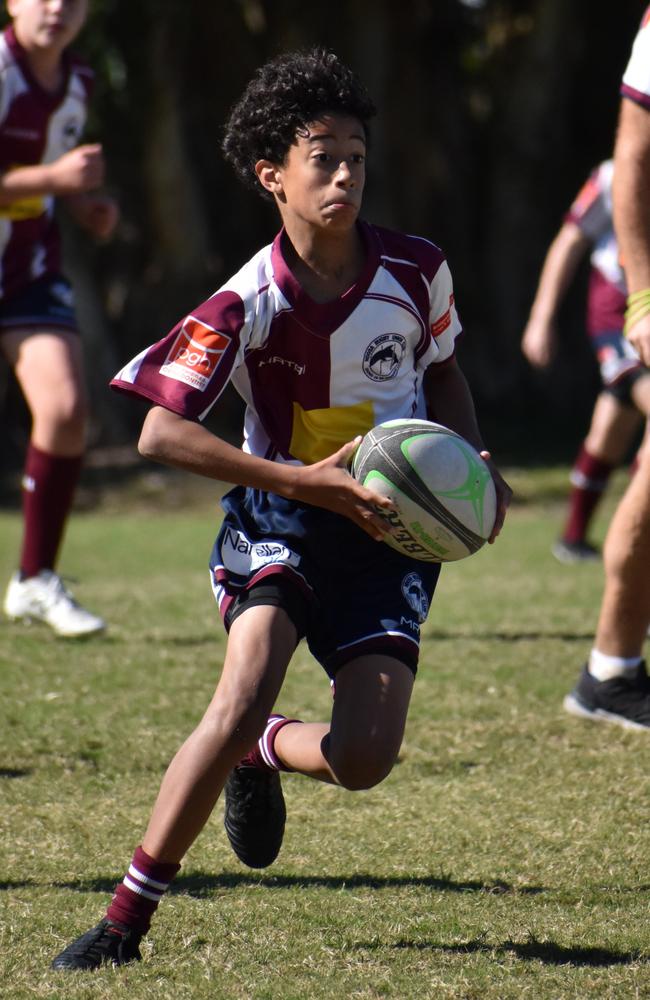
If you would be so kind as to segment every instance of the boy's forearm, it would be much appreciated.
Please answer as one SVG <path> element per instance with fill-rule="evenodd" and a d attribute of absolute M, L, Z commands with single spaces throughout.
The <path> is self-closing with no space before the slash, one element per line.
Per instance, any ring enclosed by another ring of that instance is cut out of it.
<path fill-rule="evenodd" d="M 460 434 L 478 450 L 483 450 L 484 446 L 478 424 L 472 395 L 464 375 L 455 362 L 436 370 L 438 366 L 432 365 L 425 376 L 425 395 L 428 419 L 444 425 Z"/>
<path fill-rule="evenodd" d="M 23 198 L 53 194 L 53 185 L 52 174 L 49 164 L 37 164 L 32 166 L 17 167 L 0 174 L 0 205 L 8 205 Z"/>
<path fill-rule="evenodd" d="M 295 466 L 269 461 L 246 453 L 215 435 L 202 425 L 181 417 L 160 407 L 153 407 L 145 419 L 138 446 L 140 453 L 149 459 L 222 482 L 256 488 L 290 497 L 294 491 L 296 472 Z"/>
<path fill-rule="evenodd" d="M 615 151 L 613 186 L 614 221 L 629 292 L 633 292 L 650 287 L 650 215 L 641 206 L 647 206 L 650 189 L 650 112 L 630 100 L 622 99 Z"/>
<path fill-rule="evenodd" d="M 554 318 L 573 278 L 580 262 L 588 248 L 589 243 L 575 224 L 566 222 L 553 241 L 547 253 L 540 277 L 536 294 L 531 309 L 531 318 L 551 322 Z"/>

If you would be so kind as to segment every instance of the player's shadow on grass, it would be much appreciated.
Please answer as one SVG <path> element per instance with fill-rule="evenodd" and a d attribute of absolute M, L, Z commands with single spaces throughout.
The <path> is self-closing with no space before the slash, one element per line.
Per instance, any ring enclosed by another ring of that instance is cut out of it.
<path fill-rule="evenodd" d="M 361 872 L 350 876 L 304 875 L 263 875 L 227 873 L 212 875 L 201 873 L 183 875 L 176 878 L 169 890 L 170 894 L 184 894 L 201 899 L 218 890 L 257 886 L 269 889 L 304 888 L 325 888 L 337 891 L 364 888 L 378 889 L 387 888 L 429 888 L 437 891 L 456 892 L 479 892 L 497 895 L 511 893 L 518 895 L 535 895 L 544 892 L 544 888 L 539 886 L 515 887 L 501 881 L 456 881 L 442 877 L 426 876 L 375 876 Z M 121 875 L 111 879 L 96 879 L 72 881 L 52 884 L 53 888 L 73 890 L 79 892 L 113 892 L 116 884 L 121 880 Z"/>
<path fill-rule="evenodd" d="M 5 779 L 14 779 L 28 776 L 32 773 L 31 769 L 0 768 L 0 780 Z"/>
<path fill-rule="evenodd" d="M 442 944 L 430 941 L 413 941 L 402 939 L 387 945 L 379 942 L 358 943 L 354 946 L 356 950 L 375 950 L 383 948 L 454 953 L 458 954 L 483 953 L 495 956 L 514 955 L 523 961 L 539 961 L 545 964 L 559 966 L 566 965 L 596 968 L 644 962 L 648 960 L 639 951 L 621 951 L 598 947 L 570 946 L 563 946 L 551 941 L 540 941 L 532 937 L 524 942 L 515 942 L 508 940 L 496 945 L 491 945 L 480 939 L 452 944 Z"/>

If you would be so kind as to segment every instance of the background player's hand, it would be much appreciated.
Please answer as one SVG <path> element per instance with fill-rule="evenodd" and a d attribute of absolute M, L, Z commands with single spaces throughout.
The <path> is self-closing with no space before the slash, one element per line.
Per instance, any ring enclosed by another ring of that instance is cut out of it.
<path fill-rule="evenodd" d="M 641 360 L 646 367 L 650 367 L 650 315 L 646 315 L 637 321 L 630 329 L 626 336 L 629 342 L 638 354 Z"/>
<path fill-rule="evenodd" d="M 344 515 L 377 541 L 390 531 L 390 525 L 377 512 L 378 507 L 387 510 L 395 509 L 392 501 L 374 494 L 355 480 L 347 470 L 347 464 L 362 438 L 358 437 L 330 456 L 319 462 L 298 469 L 298 478 L 292 498 Z"/>
<path fill-rule="evenodd" d="M 86 144 L 74 148 L 50 164 L 50 174 L 52 185 L 52 193 L 56 195 L 66 195 L 93 190 L 97 188 L 104 182 L 105 166 L 103 152 L 101 144 Z"/>
<path fill-rule="evenodd" d="M 523 354 L 531 365 L 538 368 L 545 368 L 550 364 L 556 354 L 557 344 L 557 329 L 554 323 L 531 318 L 527 324 L 522 337 L 521 348 Z"/>
<path fill-rule="evenodd" d="M 96 194 L 83 194 L 66 198 L 65 202 L 76 223 L 100 240 L 108 239 L 114 231 L 120 216 L 119 208 L 115 200 L 109 196 Z"/>
<path fill-rule="evenodd" d="M 492 461 L 490 452 L 483 449 L 480 453 L 481 457 L 486 461 L 494 482 L 496 493 L 496 512 L 495 521 L 488 543 L 492 544 L 500 532 L 504 522 L 507 509 L 512 499 L 513 491 L 505 481 Z"/>

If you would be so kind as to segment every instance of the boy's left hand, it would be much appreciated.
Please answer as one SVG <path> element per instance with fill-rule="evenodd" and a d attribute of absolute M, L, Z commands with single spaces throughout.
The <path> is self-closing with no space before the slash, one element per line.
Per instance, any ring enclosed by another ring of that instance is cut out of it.
<path fill-rule="evenodd" d="M 513 491 L 505 481 L 492 461 L 490 451 L 482 450 L 480 454 L 488 466 L 495 486 L 496 494 L 496 513 L 494 525 L 490 536 L 488 540 L 489 545 L 493 543 L 500 532 L 504 522 L 507 509 L 511 501 Z"/>

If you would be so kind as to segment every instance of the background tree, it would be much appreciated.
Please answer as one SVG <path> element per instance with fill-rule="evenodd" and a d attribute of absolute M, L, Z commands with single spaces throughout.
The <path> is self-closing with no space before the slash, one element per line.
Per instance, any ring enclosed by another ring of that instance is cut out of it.
<path fill-rule="evenodd" d="M 548 376 L 530 372 L 520 354 L 519 342 L 545 251 L 577 189 L 593 165 L 611 153 L 617 113 L 619 82 L 644 5 L 640 0 L 619 0 L 616 10 L 585 0 L 353 0 L 337 5 L 280 0 L 97 0 L 79 47 L 96 67 L 98 79 L 89 133 L 103 138 L 109 164 L 110 186 L 121 200 L 124 218 L 115 241 L 92 248 L 81 235 L 66 231 L 72 277 L 78 290 L 81 319 L 92 365 L 88 368 L 95 408 L 94 441 L 101 444 L 133 440 L 141 414 L 109 391 L 105 384 L 121 363 L 166 332 L 184 311 L 208 294 L 276 232 L 274 209 L 241 187 L 220 155 L 221 130 L 229 108 L 261 61 L 281 51 L 317 43 L 331 47 L 360 72 L 382 111 L 375 125 L 365 214 L 374 221 L 430 237 L 446 251 L 455 279 L 458 307 L 468 334 L 460 348 L 489 440 L 502 459 L 568 459 L 585 427 L 598 375 L 582 330 L 583 300 L 579 282 L 569 295 L 561 321 L 568 335 Z M 5 392 L 3 420 L 20 434 L 21 417 L 14 389 Z M 221 423 L 234 428 L 236 405 L 230 397 Z M 5 437 L 5 465 L 11 462 L 11 437 Z"/>

